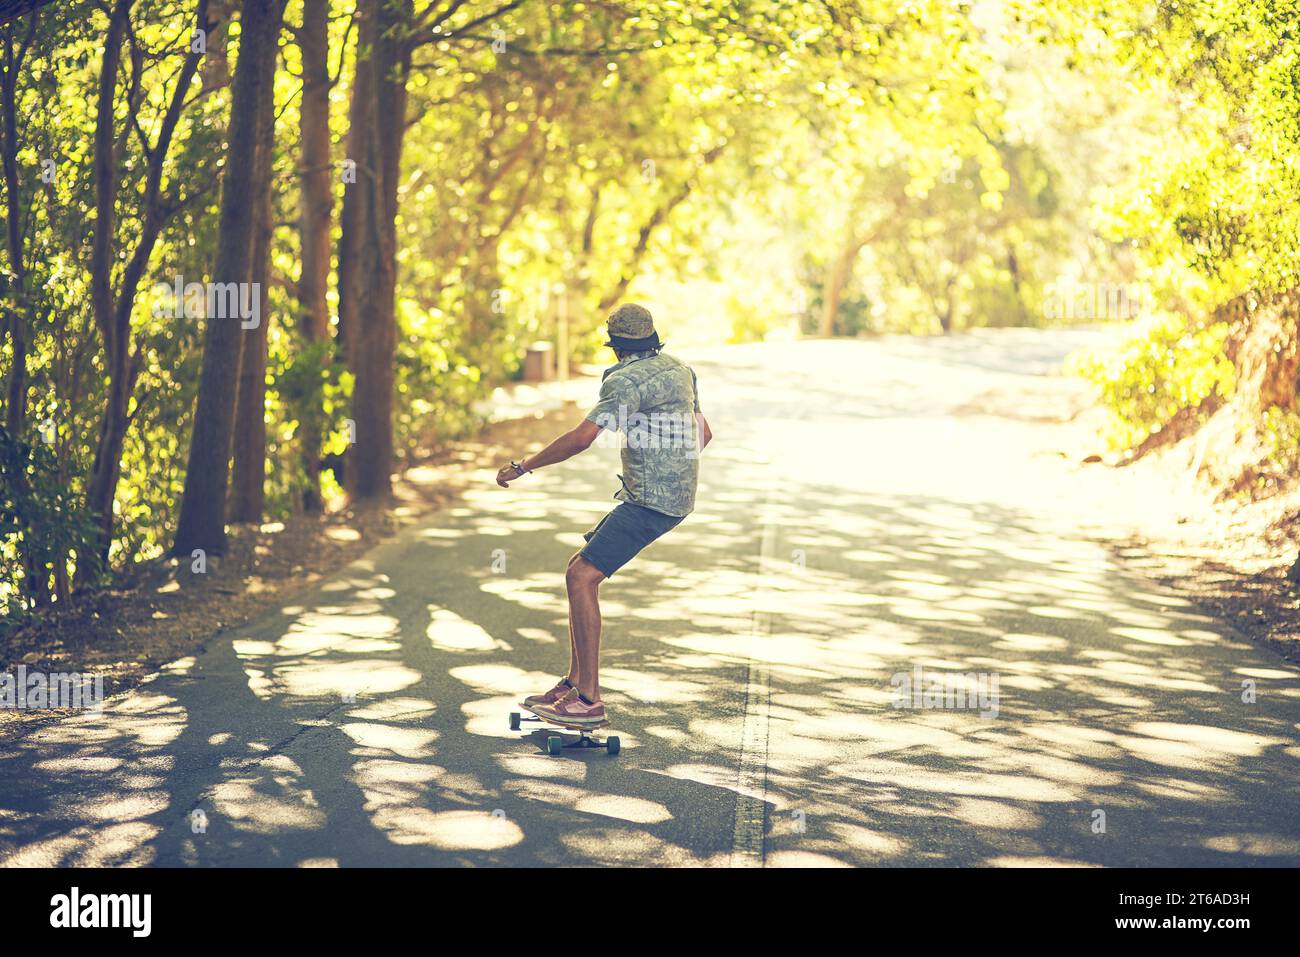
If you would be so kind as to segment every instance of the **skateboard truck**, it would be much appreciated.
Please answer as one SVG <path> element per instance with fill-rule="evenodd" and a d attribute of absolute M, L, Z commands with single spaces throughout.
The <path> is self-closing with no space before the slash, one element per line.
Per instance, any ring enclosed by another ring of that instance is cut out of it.
<path fill-rule="evenodd" d="M 564 736 L 557 734 L 548 735 L 546 739 L 546 752 L 552 756 L 559 755 L 564 749 L 575 748 L 583 749 L 596 748 L 603 748 L 611 755 L 619 754 L 621 743 L 618 735 L 611 735 L 603 739 L 592 736 L 593 729 L 547 721 L 538 716 L 523 716 L 518 712 L 510 712 L 510 729 L 516 731 L 521 729 L 521 724 L 527 722 L 546 724 L 579 732 L 579 738 L 575 741 L 566 741 Z"/>

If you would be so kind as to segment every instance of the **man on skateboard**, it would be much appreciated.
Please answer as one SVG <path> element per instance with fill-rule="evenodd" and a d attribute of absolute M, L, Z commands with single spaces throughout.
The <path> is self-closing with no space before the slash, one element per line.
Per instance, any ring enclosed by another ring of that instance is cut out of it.
<path fill-rule="evenodd" d="M 601 622 L 598 587 L 649 544 L 676 526 L 694 509 L 700 453 L 713 436 L 700 409 L 695 372 L 677 359 L 664 353 L 649 310 L 630 302 L 615 309 L 607 318 L 608 344 L 618 361 L 603 373 L 599 402 L 578 426 L 562 435 L 536 455 L 500 468 L 496 481 L 502 487 L 531 471 L 566 460 L 590 447 L 602 430 L 623 432 L 621 489 L 613 496 L 621 502 L 584 535 L 587 544 L 569 560 L 566 576 L 569 611 L 571 658 L 568 672 L 550 691 L 525 698 L 521 706 L 547 721 L 592 729 L 608 722 L 598 682 Z"/>

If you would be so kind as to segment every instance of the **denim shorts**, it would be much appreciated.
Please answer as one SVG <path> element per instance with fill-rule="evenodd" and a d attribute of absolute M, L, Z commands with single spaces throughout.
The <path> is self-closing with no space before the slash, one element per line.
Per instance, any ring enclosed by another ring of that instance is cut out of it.
<path fill-rule="evenodd" d="M 623 502 L 602 518 L 594 528 L 583 534 L 588 544 L 579 552 L 608 578 L 652 542 L 679 524 L 683 517 L 671 516 L 634 503 Z"/>

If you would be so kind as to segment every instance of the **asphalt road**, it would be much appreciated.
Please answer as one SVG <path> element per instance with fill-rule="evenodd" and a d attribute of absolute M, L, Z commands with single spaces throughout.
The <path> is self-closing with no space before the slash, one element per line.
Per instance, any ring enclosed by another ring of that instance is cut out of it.
<path fill-rule="evenodd" d="M 0 738 L 0 865 L 90 865 L 986 865 L 1049 864 L 1214 866 L 1300 864 L 1300 681 L 1294 668 L 1112 560 L 1084 531 L 1108 502 L 1071 483 L 1061 459 L 1042 452 L 1044 428 L 1031 407 L 983 415 L 971 401 L 989 390 L 1036 386 L 1082 334 L 1004 331 L 949 339 L 776 344 L 690 353 L 716 439 L 704 459 L 698 511 L 603 587 L 606 701 L 624 750 L 545 753 L 543 732 L 511 732 L 506 718 L 520 696 L 549 687 L 568 659 L 562 570 L 587 530 L 611 504 L 617 451 L 602 447 L 501 491 L 485 478 L 461 503 L 404 532 L 310 595 L 226 636 L 95 714 L 66 717 Z M 947 676 L 952 694 L 896 700 L 901 676 L 918 677 L 923 691 Z"/>

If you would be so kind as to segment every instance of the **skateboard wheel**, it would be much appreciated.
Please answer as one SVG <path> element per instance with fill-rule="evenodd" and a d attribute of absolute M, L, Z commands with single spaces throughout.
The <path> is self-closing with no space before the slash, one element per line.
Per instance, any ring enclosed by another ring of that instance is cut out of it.
<path fill-rule="evenodd" d="M 521 717 L 520 712 L 511 712 L 509 717 L 511 730 L 519 730 Z"/>
<path fill-rule="evenodd" d="M 609 755 L 616 755 L 619 753 L 621 745 L 620 738 L 617 736 L 609 736 L 606 740 L 606 747 Z"/>
<path fill-rule="evenodd" d="M 551 755 L 559 755 L 563 747 L 563 740 L 560 736 L 552 735 L 547 738 L 547 752 Z"/>

